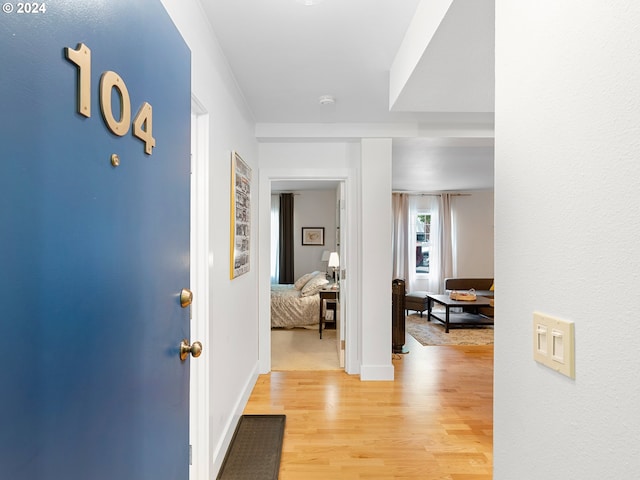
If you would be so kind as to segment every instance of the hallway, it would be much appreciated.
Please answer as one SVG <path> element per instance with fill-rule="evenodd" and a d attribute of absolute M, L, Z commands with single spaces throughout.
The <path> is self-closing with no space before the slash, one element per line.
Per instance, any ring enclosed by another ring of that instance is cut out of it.
<path fill-rule="evenodd" d="M 270 413 L 287 415 L 280 475 L 281 480 L 308 479 L 413 479 L 488 480 L 492 479 L 493 395 L 493 346 L 423 347 L 407 334 L 409 354 L 393 359 L 396 382 L 361 382 L 358 376 L 350 376 L 338 371 L 278 372 L 260 376 L 245 410 L 246 414 Z"/>

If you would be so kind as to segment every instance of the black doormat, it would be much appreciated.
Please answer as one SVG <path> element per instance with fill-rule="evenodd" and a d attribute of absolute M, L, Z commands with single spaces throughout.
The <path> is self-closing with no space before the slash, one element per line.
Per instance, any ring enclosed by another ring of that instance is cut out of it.
<path fill-rule="evenodd" d="M 286 415 L 244 415 L 240 418 L 216 480 L 277 480 L 279 471 Z"/>

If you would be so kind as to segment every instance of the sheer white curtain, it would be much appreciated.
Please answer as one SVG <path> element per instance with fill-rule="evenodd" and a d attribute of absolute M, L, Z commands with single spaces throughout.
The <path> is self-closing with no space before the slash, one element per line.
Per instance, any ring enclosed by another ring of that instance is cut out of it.
<path fill-rule="evenodd" d="M 271 244 L 270 271 L 271 283 L 279 283 L 279 217 L 280 199 L 279 195 L 271 195 Z"/>
<path fill-rule="evenodd" d="M 425 290 L 434 293 L 444 293 L 444 279 L 452 276 L 452 237 L 451 233 L 452 229 L 451 212 L 451 194 L 434 195 L 426 196 L 420 201 L 420 211 L 429 211 L 431 215 L 430 250 L 430 265 L 429 272 L 426 276 L 426 283 L 421 283 L 420 277 L 418 279 L 419 286 L 418 290 Z"/>
<path fill-rule="evenodd" d="M 416 242 L 416 236 L 417 230 L 416 225 L 418 212 L 423 212 L 427 211 L 431 213 L 433 222 L 433 214 L 432 210 L 437 204 L 432 204 L 432 197 L 397 193 L 393 193 L 392 204 L 394 226 L 393 233 L 393 279 L 405 279 L 405 288 L 407 292 L 411 291 L 422 290 L 430 291 L 430 280 L 428 274 L 417 274 L 416 267 L 416 250 L 419 246 Z"/>
<path fill-rule="evenodd" d="M 393 279 L 402 279 L 407 281 L 406 274 L 409 265 L 408 258 L 409 237 L 408 230 L 408 199 L 406 194 L 392 193 L 392 200 L 393 226 Z M 406 289 L 409 286 L 405 285 Z"/>
<path fill-rule="evenodd" d="M 444 279 L 453 276 L 453 251 L 452 228 L 452 211 L 451 204 L 452 194 L 442 194 L 439 198 L 439 252 L 438 270 L 437 284 L 438 292 L 444 292 Z"/>

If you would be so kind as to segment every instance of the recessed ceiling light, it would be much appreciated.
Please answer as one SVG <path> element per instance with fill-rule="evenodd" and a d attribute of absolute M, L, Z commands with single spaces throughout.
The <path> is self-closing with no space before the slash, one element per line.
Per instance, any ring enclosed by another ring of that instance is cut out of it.
<path fill-rule="evenodd" d="M 324 95 L 319 97 L 319 104 L 322 105 L 330 105 L 335 103 L 335 97 L 331 95 Z"/>
<path fill-rule="evenodd" d="M 325 0 L 296 0 L 297 2 L 298 3 L 299 3 L 306 6 L 311 6 L 316 5 L 320 3 Z"/>

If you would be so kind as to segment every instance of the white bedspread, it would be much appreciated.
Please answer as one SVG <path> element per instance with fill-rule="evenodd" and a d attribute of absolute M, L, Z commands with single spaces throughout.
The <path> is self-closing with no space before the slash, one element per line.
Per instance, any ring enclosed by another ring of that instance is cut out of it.
<path fill-rule="evenodd" d="M 300 290 L 295 289 L 293 285 L 271 284 L 271 327 L 292 327 L 318 324 L 319 320 L 319 294 L 303 297 L 300 296 Z"/>

